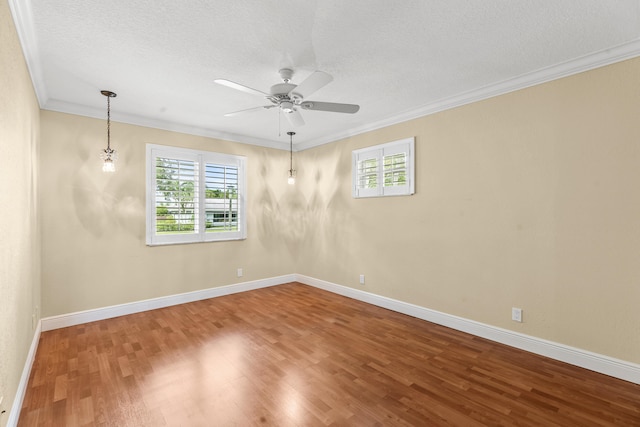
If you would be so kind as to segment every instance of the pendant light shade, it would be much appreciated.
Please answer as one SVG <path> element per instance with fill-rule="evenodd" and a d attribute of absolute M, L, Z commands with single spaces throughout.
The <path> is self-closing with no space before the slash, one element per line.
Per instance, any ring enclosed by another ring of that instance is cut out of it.
<path fill-rule="evenodd" d="M 103 166 L 102 168 L 103 172 L 108 172 L 110 173 L 115 172 L 115 163 L 117 155 L 116 151 L 110 147 L 110 99 L 117 96 L 117 94 L 110 91 L 104 90 L 100 93 L 107 97 L 107 148 L 101 151 L 101 158 L 103 161 Z"/>
<path fill-rule="evenodd" d="M 286 133 L 290 136 L 290 166 L 288 178 L 288 184 L 293 185 L 295 184 L 295 180 L 296 172 L 293 168 L 292 159 L 292 139 L 294 134 L 295 136 L 295 132 L 290 131 Z"/>

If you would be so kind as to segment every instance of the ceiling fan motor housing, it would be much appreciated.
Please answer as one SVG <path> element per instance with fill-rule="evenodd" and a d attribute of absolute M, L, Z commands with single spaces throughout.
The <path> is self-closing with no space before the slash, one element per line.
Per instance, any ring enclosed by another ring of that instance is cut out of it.
<path fill-rule="evenodd" d="M 279 84 L 272 85 L 270 89 L 270 93 L 275 96 L 280 95 L 288 95 L 290 91 L 294 89 L 297 85 L 289 83 L 279 83 Z"/>
<path fill-rule="evenodd" d="M 288 68 L 282 68 L 279 72 L 283 82 L 271 86 L 268 93 L 225 79 L 215 79 L 216 83 L 247 93 L 265 97 L 273 105 L 262 106 L 227 114 L 224 116 L 230 116 L 250 110 L 277 108 L 286 113 L 287 120 L 294 126 L 304 126 L 304 121 L 300 113 L 301 109 L 308 110 L 324 111 L 354 114 L 359 110 L 359 105 L 324 102 L 318 102 L 304 101 L 305 97 L 309 96 L 332 81 L 332 76 L 322 71 L 316 70 L 298 85 L 290 83 L 294 71 Z"/>
<path fill-rule="evenodd" d="M 295 99 L 291 99 L 289 96 L 290 91 L 297 87 L 297 85 L 289 83 L 274 84 L 270 89 L 271 97 L 268 98 L 275 104 L 279 105 L 283 112 L 290 113 L 294 111 L 294 107 Z"/>

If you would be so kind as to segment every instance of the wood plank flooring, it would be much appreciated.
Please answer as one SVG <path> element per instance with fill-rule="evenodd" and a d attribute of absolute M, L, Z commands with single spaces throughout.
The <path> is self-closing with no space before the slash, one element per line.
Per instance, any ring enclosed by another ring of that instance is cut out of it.
<path fill-rule="evenodd" d="M 640 426 L 640 386 L 505 346 L 297 283 L 292 283 L 46 332 L 41 337 L 19 422 L 19 426 L 443 426 Z"/>

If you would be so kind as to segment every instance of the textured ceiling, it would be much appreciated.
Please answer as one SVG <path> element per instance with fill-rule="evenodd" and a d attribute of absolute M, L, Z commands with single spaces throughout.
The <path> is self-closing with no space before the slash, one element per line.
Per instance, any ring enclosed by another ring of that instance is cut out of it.
<path fill-rule="evenodd" d="M 362 132 L 620 60 L 640 55 L 640 3 L 636 0 L 348 0 L 186 0 L 9 0 L 42 108 L 101 118 L 105 116 L 106 100 L 99 91 L 106 88 L 119 94 L 112 102 L 113 120 L 280 148 L 288 148 L 287 130 L 297 131 L 294 142 L 299 150 Z M 277 70 L 286 67 L 294 69 L 293 83 L 299 84 L 316 69 L 332 74 L 334 80 L 311 96 L 311 100 L 360 104 L 360 111 L 355 115 L 303 110 L 306 125 L 293 129 L 277 109 L 259 110 L 232 117 L 222 116 L 226 113 L 267 104 L 262 98 L 213 83 L 215 78 L 232 80 L 262 91 L 281 81 Z"/>

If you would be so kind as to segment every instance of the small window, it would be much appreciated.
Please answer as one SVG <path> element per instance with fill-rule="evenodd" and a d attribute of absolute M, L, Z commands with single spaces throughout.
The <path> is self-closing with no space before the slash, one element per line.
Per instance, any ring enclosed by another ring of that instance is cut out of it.
<path fill-rule="evenodd" d="M 245 184 L 245 157 L 157 145 L 147 144 L 147 245 L 155 245 L 246 239 Z"/>
<path fill-rule="evenodd" d="M 414 137 L 352 151 L 353 198 L 373 197 L 414 194 L 415 190 L 414 183 L 414 152 L 415 144 Z"/>

